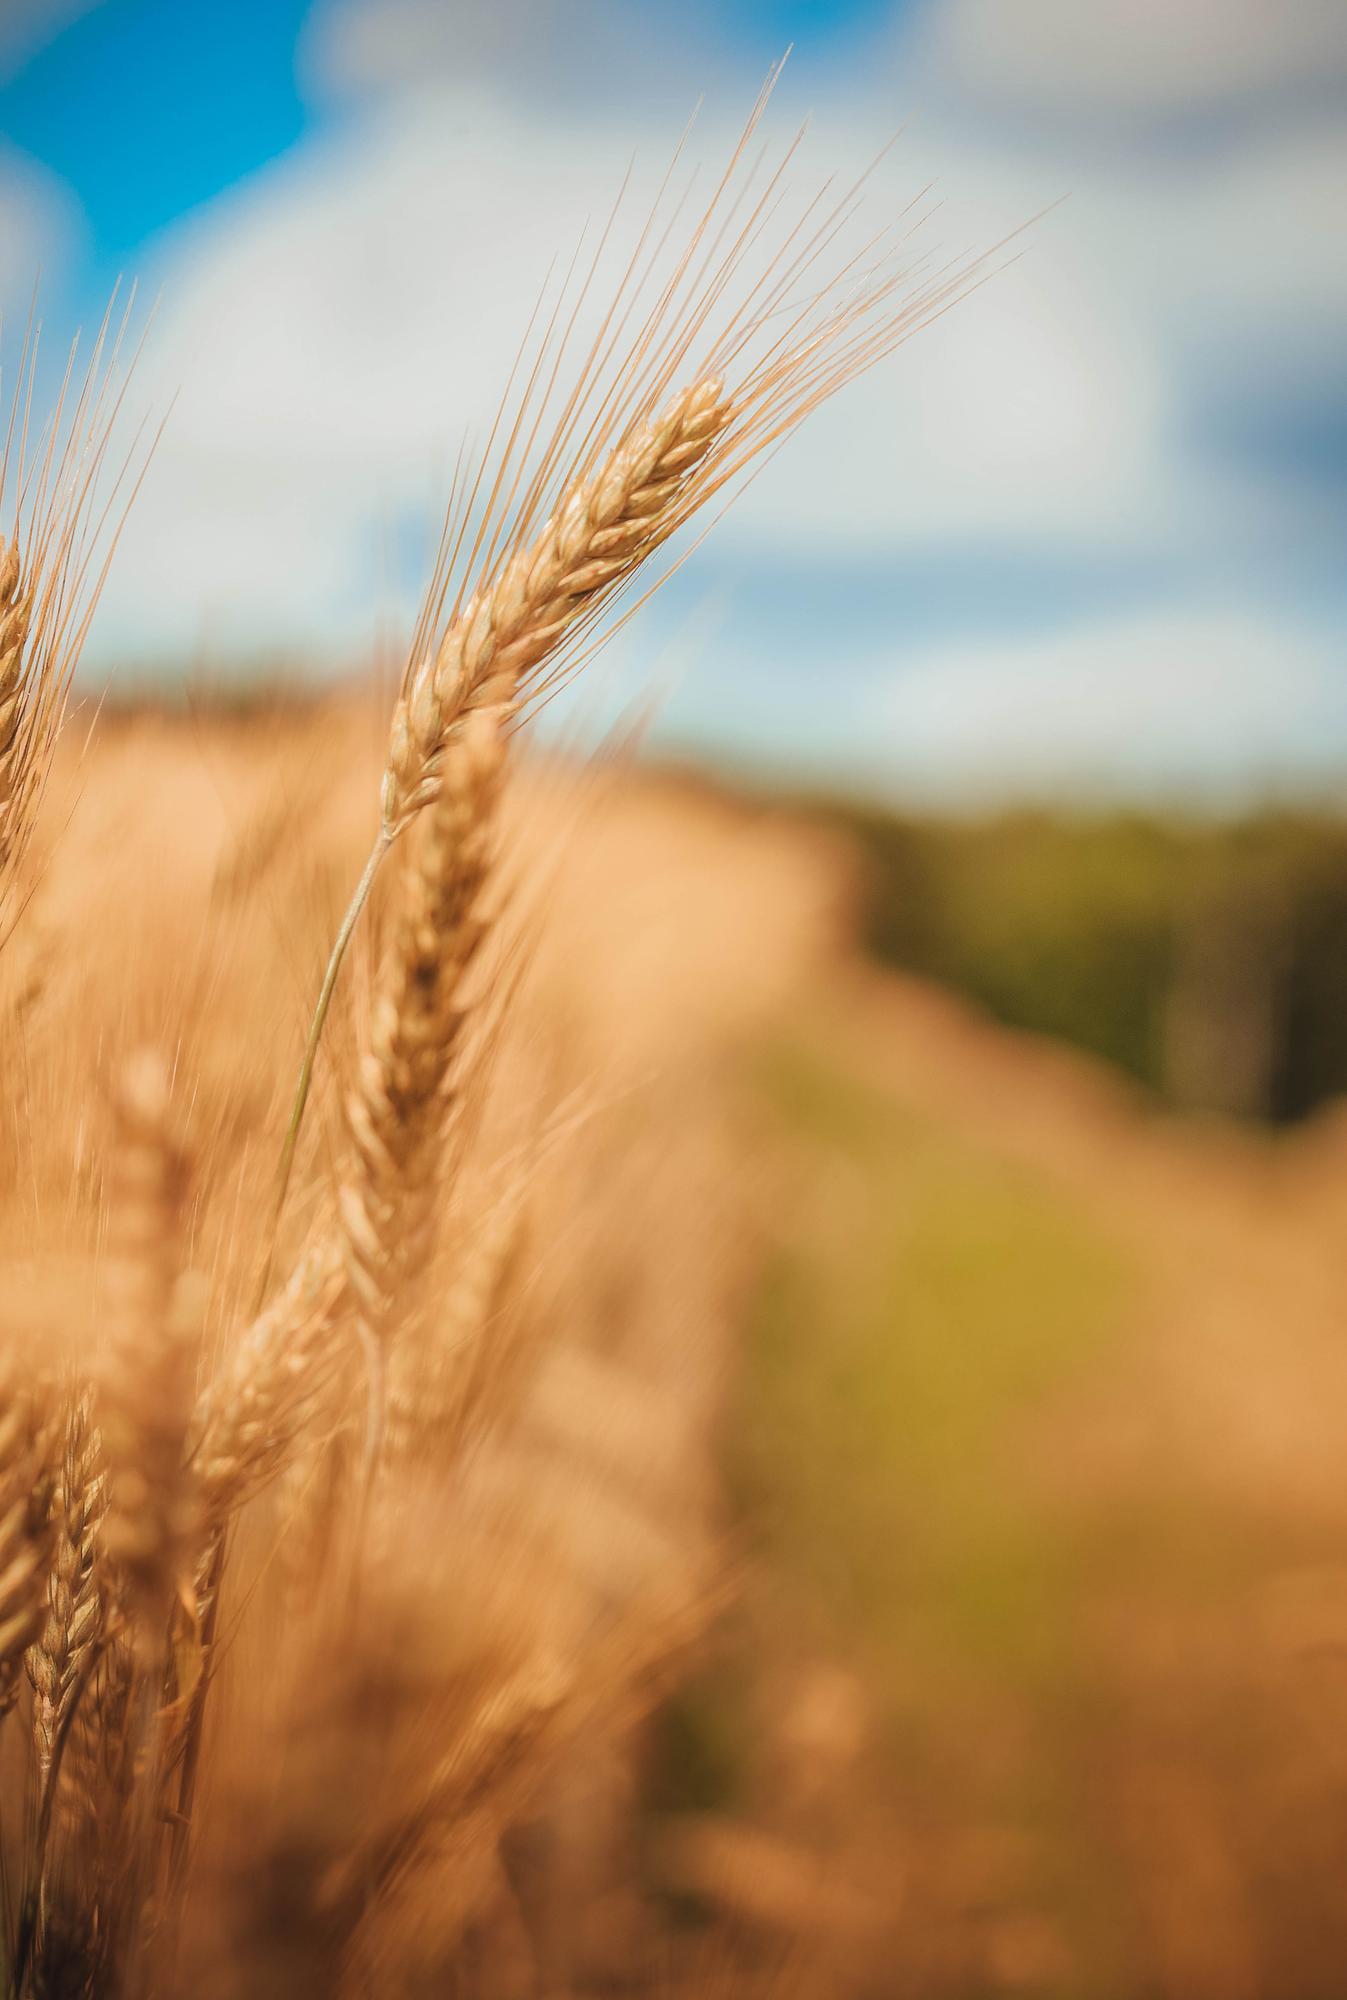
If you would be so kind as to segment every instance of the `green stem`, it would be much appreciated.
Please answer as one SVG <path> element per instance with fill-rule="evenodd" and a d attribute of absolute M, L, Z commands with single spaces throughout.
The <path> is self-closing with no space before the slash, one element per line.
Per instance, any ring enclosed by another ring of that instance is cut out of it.
<path fill-rule="evenodd" d="M 276 1240 L 293 1167 L 297 1145 L 310 1090 L 318 1048 L 345 953 L 391 839 L 386 829 L 381 828 L 337 933 L 320 988 L 298 1076 L 295 1095 L 280 1159 L 275 1207 L 268 1251 L 260 1282 L 257 1303 L 260 1310 L 270 1278 Z"/>

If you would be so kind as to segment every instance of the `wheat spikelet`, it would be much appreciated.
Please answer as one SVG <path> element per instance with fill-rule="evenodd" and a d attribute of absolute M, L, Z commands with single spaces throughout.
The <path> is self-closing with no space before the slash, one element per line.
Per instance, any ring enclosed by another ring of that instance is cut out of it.
<path fill-rule="evenodd" d="M 17 1699 L 25 1652 L 41 1627 L 43 1590 L 50 1542 L 49 1513 L 50 1487 L 41 1406 L 31 1389 L 19 1382 L 15 1367 L 7 1361 L 0 1362 L 0 1722 L 10 1713 Z"/>
<path fill-rule="evenodd" d="M 25 649 L 31 614 L 31 598 L 21 589 L 22 571 L 18 548 L 0 535 L 0 857 L 7 848 L 7 828 L 23 779 L 21 729 L 24 689 Z"/>
<path fill-rule="evenodd" d="M 711 377 L 682 391 L 655 420 L 635 424 L 597 473 L 575 481 L 534 541 L 515 552 L 454 618 L 436 653 L 413 669 L 396 710 L 382 792 L 383 830 L 392 839 L 438 791 L 449 732 L 470 707 L 509 701 L 571 629 L 631 574 L 684 518 L 686 488 L 732 414 L 719 381 Z"/>
<path fill-rule="evenodd" d="M 42 443 L 30 455 L 28 419 L 37 366 L 37 342 L 33 328 L 25 343 L 0 449 L 0 500 L 13 502 L 12 532 L 0 537 L 0 944 L 4 943 L 15 913 L 10 904 L 64 716 L 71 682 L 120 528 L 115 502 L 118 488 L 133 469 L 129 457 L 109 492 L 103 487 L 105 460 L 125 384 L 118 385 L 119 358 L 130 319 L 130 302 L 117 326 L 110 303 L 81 382 L 74 375 L 74 348 Z"/>
<path fill-rule="evenodd" d="M 388 1449 L 390 1460 L 451 1462 L 467 1433 L 488 1430 L 497 1402 L 513 1377 L 521 1339 L 509 1328 L 504 1343 L 492 1337 L 504 1297 L 517 1268 L 524 1235 L 522 1210 L 518 1202 L 502 1204 L 463 1247 L 428 1339 L 389 1372 Z"/>
<path fill-rule="evenodd" d="M 424 1251 L 439 1135 L 446 1111 L 448 1078 L 465 1016 L 463 982 L 487 930 L 481 902 L 491 860 L 494 806 L 505 754 L 500 707 L 472 708 L 437 757 L 437 791 L 411 871 L 372 1015 L 369 1043 L 346 1111 L 354 1163 L 339 1192 L 339 1210 L 348 1279 L 378 1396 L 383 1348 L 401 1287 L 417 1277 Z"/>
<path fill-rule="evenodd" d="M 178 1232 L 185 1169 L 171 1134 L 167 1072 L 158 1056 L 146 1050 L 126 1065 L 115 1101 L 116 1147 L 109 1216 L 108 1279 L 109 1342 L 99 1412 L 110 1476 L 106 1542 L 126 1591 L 139 1649 L 152 1658 L 162 1646 L 168 1609 L 190 1575 L 196 1492 L 184 1469 L 184 1446 L 191 1412 L 195 1360 L 192 1317 L 178 1293 Z"/>
<path fill-rule="evenodd" d="M 39 1639 L 28 1651 L 26 1663 L 34 1691 L 33 1720 L 40 1786 L 45 1788 L 60 1734 L 103 1618 L 98 1566 L 106 1490 L 101 1440 L 92 1423 L 89 1397 L 78 1397 L 68 1412 L 62 1460 L 54 1498 L 55 1545 L 47 1587 L 47 1610 Z"/>
<path fill-rule="evenodd" d="M 204 1526 L 212 1535 L 223 1530 L 232 1514 L 285 1466 L 314 1401 L 330 1375 L 344 1270 L 339 1245 L 331 1238 L 314 1243 L 302 1256 L 286 1284 L 252 1322 L 224 1369 L 203 1391 L 193 1416 L 190 1461 L 200 1498 Z"/>

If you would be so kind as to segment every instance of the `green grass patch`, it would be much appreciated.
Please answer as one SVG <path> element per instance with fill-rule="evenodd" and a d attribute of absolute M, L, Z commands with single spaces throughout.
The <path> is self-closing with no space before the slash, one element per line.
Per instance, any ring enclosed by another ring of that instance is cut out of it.
<path fill-rule="evenodd" d="M 1130 1281 L 1125 1260 L 1055 1186 L 1028 1170 L 979 1152 L 844 1076 L 815 1052 L 779 1049 L 764 1069 L 764 1088 L 799 1148 L 804 1178 L 796 1229 L 777 1255 L 754 1316 L 737 1473 L 741 1500 L 772 1565 L 821 1603 L 851 1639 L 860 1637 L 879 1665 L 918 1654 L 932 1663 L 1035 1683 L 1059 1672 L 1074 1592 L 1078 1543 L 1073 1524 L 1037 1495 L 1032 1455 L 1054 1399 L 1100 1356 L 1117 1326 Z"/>

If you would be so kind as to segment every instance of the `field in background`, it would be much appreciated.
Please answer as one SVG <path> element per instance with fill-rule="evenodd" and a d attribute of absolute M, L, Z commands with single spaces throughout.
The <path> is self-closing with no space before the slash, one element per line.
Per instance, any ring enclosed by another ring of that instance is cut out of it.
<path fill-rule="evenodd" d="M 933 962 L 983 1007 L 843 951 L 828 961 L 778 1038 L 751 1063 L 752 1087 L 791 1171 L 748 1335 L 730 1462 L 759 1563 L 740 1665 L 795 1659 L 766 1705 L 835 1716 L 828 1876 L 864 1882 L 902 1991 L 947 1994 L 1250 1996 L 1336 1994 L 1347 1952 L 1341 1878 L 1347 1856 L 1347 1503 L 1341 1411 L 1347 1406 L 1347 1131 L 1331 1102 L 1293 1132 L 1213 1119 L 1210 1107 L 1301 1118 L 1336 1087 L 1347 1035 L 1333 998 L 1347 974 L 1347 848 L 1338 822 L 1271 818 L 1231 828 L 1022 817 L 980 826 L 914 825 L 834 811 L 827 823 L 854 830 L 855 935 L 874 957 Z M 1114 1054 L 1116 1067 L 991 1021 L 990 1008 Z M 721 1746 L 722 1798 L 742 1798 L 754 1780 Z M 1162 1112 L 1161 1094 L 1197 1100 L 1200 1119 Z M 761 1796 L 791 1797 L 770 1757 Z M 819 1921 L 837 1949 L 838 1915 L 823 1902 Z M 863 1851 L 843 1831 L 859 1812 Z"/>
<path fill-rule="evenodd" d="M 528 1857 L 506 1856 L 533 1960 L 559 1991 L 704 1991 L 707 1964 L 736 1991 L 1097 2000 L 1334 2000 L 1347 1959 L 1347 1485 L 1347 1134 L 1330 1110 L 1288 1134 L 1162 1116 L 1112 1068 L 996 1025 L 934 985 L 878 967 L 862 952 L 864 857 L 844 832 L 667 779 L 532 771 L 514 808 L 531 965 L 499 1076 L 515 1142 L 547 1132 L 546 1335 L 493 1448 L 525 1523 L 577 1604 L 630 1598 L 709 1555 L 735 1592 L 637 1740 L 592 1736 L 554 1773 L 521 1837 L 562 1855 L 531 1900 Z M 16 1096 L 0 1227 L 27 1321 L 55 1339 L 88 1304 L 62 1243 L 70 1102 L 93 1104 L 121 1050 L 185 1024 L 171 1051 L 190 1095 L 190 1130 L 239 1188 L 265 1174 L 316 968 L 367 834 L 380 730 L 360 709 L 103 721 L 86 759 L 62 764 L 48 805 L 46 863 L 7 964 L 31 1092 Z M 972 835 L 941 848 L 944 909 L 975 903 L 1031 955 L 1037 992 L 1083 939 L 1091 990 L 1112 991 L 1097 921 L 1118 880 L 1088 845 L 1073 862 L 1073 894 L 1002 895 L 991 863 L 1029 880 L 1025 845 Z M 536 1991 L 498 1943 L 515 1904 L 499 1884 L 476 1920 L 495 1941 L 496 1993 Z M 916 922 L 893 872 L 883 908 Z M 315 1126 L 331 1130 L 331 1078 Z"/>
<path fill-rule="evenodd" d="M 1119 1066 L 1172 1105 L 1291 1123 L 1347 1090 L 1347 822 L 1325 811 L 1266 811 L 1235 819 L 1141 813 L 1022 810 L 979 819 L 918 818 L 837 802 L 808 810 L 855 839 L 863 857 L 863 936 L 880 961 L 952 985 L 1009 1025 L 1060 1037 Z"/>
<path fill-rule="evenodd" d="M 1340 1427 L 1347 1380 L 1343 1314 L 1347 1143 L 1334 1123 L 1278 1143 L 1157 1119 L 1113 1077 L 1050 1045 L 1007 1035 L 931 989 L 852 966 L 834 973 L 758 1074 L 797 1164 L 794 1191 L 749 1331 L 749 1377 L 736 1438 L 740 1486 L 762 1565 L 751 1659 L 807 1645 L 854 1680 L 866 1730 L 849 1748 L 850 1780 L 887 1826 L 888 1895 L 901 1902 L 892 1947 L 907 1990 L 945 1994 L 1252 1996 L 1334 1994 L 1347 1948 L 1340 1884 L 1347 1848 L 1347 1494 Z"/>

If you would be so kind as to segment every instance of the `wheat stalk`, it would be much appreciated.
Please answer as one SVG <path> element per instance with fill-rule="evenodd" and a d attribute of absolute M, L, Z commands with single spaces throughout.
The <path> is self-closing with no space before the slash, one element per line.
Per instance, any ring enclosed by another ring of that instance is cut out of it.
<path fill-rule="evenodd" d="M 635 422 L 596 473 L 575 478 L 535 539 L 513 553 L 452 618 L 437 650 L 411 667 L 394 714 L 381 793 L 381 825 L 374 849 L 338 932 L 316 1003 L 280 1164 L 278 1206 L 284 1201 L 321 1035 L 344 954 L 384 852 L 443 787 L 445 758 L 454 731 L 475 708 L 508 710 L 573 630 L 598 609 L 687 517 L 696 472 L 731 418 L 719 381 L 712 377 L 685 389 L 656 418 Z"/>
<path fill-rule="evenodd" d="M 319 1044 L 346 949 L 387 849 L 438 789 L 443 753 L 456 722 L 476 703 L 509 705 L 561 678 L 570 641 L 593 622 L 652 552 L 807 413 L 971 287 L 982 259 L 940 271 L 919 287 L 890 247 L 867 266 L 882 233 L 817 285 L 811 275 L 850 216 L 850 195 L 808 236 L 811 203 L 753 282 L 746 275 L 770 218 L 783 163 L 737 233 L 727 193 L 775 81 L 772 75 L 729 166 L 613 380 L 602 381 L 616 342 L 641 293 L 637 254 L 508 529 L 523 472 L 513 458 L 547 349 L 539 353 L 503 452 L 470 561 L 485 549 L 486 577 L 458 607 L 434 653 L 415 645 L 394 719 L 382 788 L 379 833 L 333 944 L 311 1021 L 280 1161 L 273 1241 L 287 1191 Z M 463 539 L 466 516 L 457 533 L 447 530 L 417 638 L 436 624 Z M 650 414 L 680 368 L 703 341 L 704 365 L 657 417 Z M 542 494 L 580 438 L 553 512 L 535 534 Z M 707 320 L 737 282 L 743 289 L 737 308 L 725 307 L 720 337 L 706 341 Z M 723 382 L 733 364 L 736 387 L 728 396 Z"/>
<path fill-rule="evenodd" d="M 382 1439 L 389 1326 L 423 1264 L 446 1082 L 461 1035 L 463 980 L 485 932 L 477 904 L 486 877 L 506 722 L 526 687 L 577 625 L 642 564 L 695 505 L 696 473 L 734 413 L 718 379 L 708 378 L 677 394 L 657 418 L 634 424 L 595 474 L 575 478 L 539 534 L 515 552 L 454 617 L 437 652 L 412 671 L 395 712 L 381 796 L 381 844 L 389 845 L 428 807 L 429 823 L 372 1016 L 370 1042 L 346 1110 L 354 1166 L 340 1190 L 339 1214 L 368 1380 L 365 1468 L 368 1477 Z"/>

